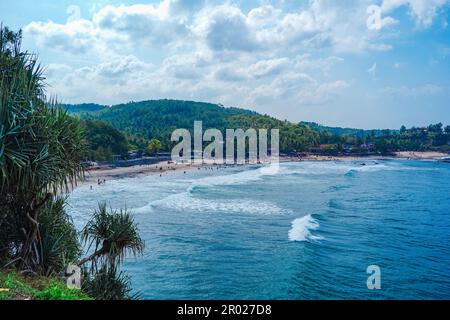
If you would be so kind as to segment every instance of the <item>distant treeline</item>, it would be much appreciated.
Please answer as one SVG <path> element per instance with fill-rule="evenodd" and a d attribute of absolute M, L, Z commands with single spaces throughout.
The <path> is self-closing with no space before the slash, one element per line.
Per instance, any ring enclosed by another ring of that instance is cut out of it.
<path fill-rule="evenodd" d="M 175 144 L 169 140 L 174 129 L 183 128 L 193 131 L 194 120 L 203 120 L 203 129 L 216 128 L 223 131 L 227 128 L 235 128 L 280 129 L 280 152 L 290 154 L 309 152 L 327 154 L 357 153 L 362 154 L 387 154 L 402 150 L 430 150 L 449 151 L 449 127 L 437 124 L 422 128 L 407 129 L 403 127 L 399 130 L 369 130 L 323 126 L 316 123 L 306 122 L 295 123 L 279 120 L 270 116 L 239 108 L 226 108 L 220 105 L 200 102 L 172 100 L 154 100 L 150 101 L 134 102 L 112 106 L 106 106 L 94 104 L 64 105 L 67 110 L 83 119 L 90 148 L 89 158 L 93 160 L 109 160 L 115 155 L 126 158 L 129 151 L 133 150 L 148 154 L 160 151 L 170 151 Z"/>

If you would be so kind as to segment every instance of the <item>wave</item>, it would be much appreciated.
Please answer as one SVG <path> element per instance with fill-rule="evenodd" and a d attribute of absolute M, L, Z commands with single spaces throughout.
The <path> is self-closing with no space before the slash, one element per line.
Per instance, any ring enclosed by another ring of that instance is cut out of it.
<path fill-rule="evenodd" d="M 326 161 L 320 162 L 309 162 L 289 163 L 281 166 L 280 174 L 285 175 L 303 175 L 307 176 L 328 175 L 345 175 L 350 176 L 360 172 L 375 172 L 389 170 L 393 171 L 410 169 L 409 167 L 394 163 L 385 164 L 370 160 L 371 161 L 357 162 L 351 162 L 347 161 L 337 162 Z"/>
<path fill-rule="evenodd" d="M 313 241 L 322 240 L 324 237 L 314 235 L 310 232 L 313 230 L 317 230 L 320 226 L 317 220 L 313 218 L 311 214 L 306 215 L 306 216 L 296 219 L 291 222 L 292 226 L 288 233 L 289 241 L 297 241 L 301 242 L 308 241 Z"/>
<path fill-rule="evenodd" d="M 284 214 L 291 213 L 291 211 L 280 207 L 273 203 L 265 201 L 259 201 L 239 199 L 211 199 L 197 198 L 188 193 L 178 193 L 159 200 L 154 201 L 141 208 L 133 209 L 133 212 L 138 213 L 147 213 L 152 211 L 156 208 L 160 208 L 178 211 L 185 211 L 205 213 L 238 213 L 264 215 L 279 214 Z"/>
<path fill-rule="evenodd" d="M 214 186 L 234 185 L 238 185 L 260 180 L 265 174 L 261 167 L 256 169 L 248 169 L 244 171 L 238 173 L 216 176 L 211 176 L 194 180 L 192 181 L 191 185 L 187 191 L 191 193 L 199 189 Z"/>

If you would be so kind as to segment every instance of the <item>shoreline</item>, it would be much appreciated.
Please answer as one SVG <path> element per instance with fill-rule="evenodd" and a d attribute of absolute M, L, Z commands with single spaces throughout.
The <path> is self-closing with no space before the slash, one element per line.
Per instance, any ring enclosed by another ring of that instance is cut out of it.
<path fill-rule="evenodd" d="M 184 164 L 168 163 L 168 161 L 162 161 L 158 163 L 150 165 L 139 165 L 128 167 L 113 168 L 109 167 L 100 167 L 86 170 L 84 180 L 78 182 L 78 187 L 86 184 L 97 185 L 99 180 L 113 180 L 153 175 L 162 175 L 168 172 L 185 171 L 192 170 L 196 168 L 223 167 L 228 165 L 214 165 L 205 163 L 199 164 L 194 163 L 190 164 Z M 402 160 L 409 160 L 434 161 L 449 156 L 448 154 L 436 152 L 402 151 L 404 152 L 397 152 L 392 156 L 370 155 L 372 156 L 334 156 L 310 155 L 303 157 L 280 157 L 280 162 L 311 161 L 352 161 L 397 159 Z"/>

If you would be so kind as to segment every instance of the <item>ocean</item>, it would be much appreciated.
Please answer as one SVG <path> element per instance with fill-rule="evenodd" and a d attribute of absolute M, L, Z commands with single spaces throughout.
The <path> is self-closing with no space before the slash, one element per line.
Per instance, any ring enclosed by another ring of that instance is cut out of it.
<path fill-rule="evenodd" d="M 99 201 L 105 201 L 113 208 L 125 207 L 133 212 L 146 245 L 144 257 L 128 258 L 122 268 L 131 276 L 132 286 L 142 299 L 450 299 L 450 165 L 432 161 L 369 160 L 365 161 L 290 162 L 281 164 L 279 172 L 275 175 L 265 174 L 258 165 L 210 169 L 170 172 L 166 174 L 107 181 L 105 185 L 95 186 L 91 191 L 88 185 L 80 186 L 70 195 L 68 208 L 77 227 L 82 228 Z M 367 268 L 374 265 L 379 267 L 380 289 L 369 289 Z"/>

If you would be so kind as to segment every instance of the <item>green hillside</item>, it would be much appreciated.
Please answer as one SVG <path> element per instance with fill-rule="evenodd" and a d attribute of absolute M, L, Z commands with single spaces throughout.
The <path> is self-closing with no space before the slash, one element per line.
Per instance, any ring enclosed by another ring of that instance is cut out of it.
<path fill-rule="evenodd" d="M 95 128 L 88 128 L 87 132 L 91 147 L 91 159 L 111 158 L 113 154 L 125 154 L 127 144 L 129 149 L 145 151 L 151 138 L 161 141 L 161 151 L 170 151 L 174 144 L 169 140 L 174 129 L 183 128 L 193 131 L 194 121 L 199 120 L 203 121 L 203 129 L 216 128 L 223 132 L 227 128 L 235 129 L 240 128 L 244 129 L 251 128 L 280 129 L 280 152 L 287 153 L 309 151 L 328 154 L 353 153 L 363 154 L 374 153 L 388 154 L 400 150 L 435 150 L 448 151 L 450 147 L 450 129 L 439 124 L 426 127 L 396 130 L 368 130 L 325 126 L 311 122 L 294 123 L 259 114 L 253 111 L 237 108 L 228 108 L 215 104 L 189 101 L 169 100 L 150 100 L 152 101 L 132 102 L 111 106 L 111 107 L 92 104 L 74 105 L 64 105 L 67 110 L 85 120 L 96 121 L 89 123 Z M 122 132 L 114 132 L 113 128 Z M 120 137 L 119 141 L 112 137 Z M 112 128 L 102 123 L 108 123 Z"/>
<path fill-rule="evenodd" d="M 88 158 L 91 160 L 96 160 L 103 161 L 112 159 L 113 155 L 126 155 L 129 149 L 128 141 L 127 140 L 126 135 L 109 124 L 98 120 L 82 120 L 82 125 L 85 131 L 88 148 Z"/>
<path fill-rule="evenodd" d="M 377 129 L 371 130 L 358 129 L 354 128 L 350 128 L 334 127 L 321 125 L 317 123 L 313 122 L 302 122 L 300 123 L 306 125 L 314 130 L 319 131 L 324 131 L 334 135 L 340 136 L 344 136 L 360 138 L 365 138 L 369 136 L 373 136 L 378 137 L 386 134 L 386 130 Z"/>
<path fill-rule="evenodd" d="M 150 100 L 152 101 L 132 102 L 113 106 L 101 109 L 99 111 L 87 112 L 85 107 L 82 111 L 75 111 L 80 109 L 79 105 L 65 106 L 68 110 L 79 115 L 82 119 L 99 120 L 109 123 L 115 128 L 120 130 L 126 133 L 129 140 L 132 145 L 142 146 L 143 141 L 155 138 L 161 141 L 163 145 L 163 149 L 168 150 L 171 145 L 170 138 L 172 131 L 178 128 L 184 128 L 192 130 L 195 120 L 202 120 L 204 129 L 211 128 L 225 129 L 228 123 L 228 119 L 237 115 L 256 115 L 256 113 L 248 110 L 233 108 L 225 108 L 215 104 L 188 101 L 168 100 Z"/>
<path fill-rule="evenodd" d="M 153 101 L 133 102 L 107 107 L 95 112 L 86 112 L 86 108 L 81 108 L 77 106 L 65 106 L 69 110 L 81 110 L 76 112 L 82 119 L 101 120 L 126 133 L 129 143 L 141 149 L 145 146 L 147 140 L 155 138 L 161 141 L 163 150 L 169 151 L 173 144 L 169 139 L 174 129 L 183 128 L 193 131 L 194 121 L 203 120 L 203 129 L 216 128 L 223 132 L 227 128 L 264 128 L 268 129 L 277 128 L 281 131 L 280 144 L 281 151 L 302 151 L 319 143 L 320 139 L 319 134 L 303 124 L 296 124 L 280 120 L 248 110 L 237 108 L 227 108 L 214 104 L 189 101 L 167 100 L 151 100 Z"/>
<path fill-rule="evenodd" d="M 94 112 L 102 110 L 108 108 L 107 106 L 91 103 L 84 103 L 82 104 L 77 104 L 73 105 L 69 104 L 62 104 L 62 107 L 71 113 L 90 112 Z"/>

